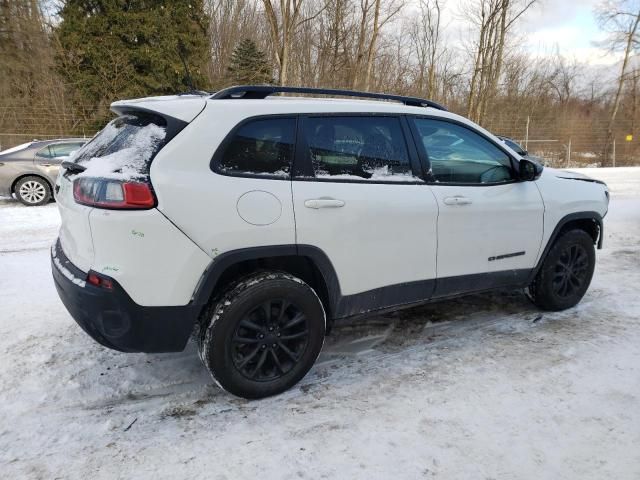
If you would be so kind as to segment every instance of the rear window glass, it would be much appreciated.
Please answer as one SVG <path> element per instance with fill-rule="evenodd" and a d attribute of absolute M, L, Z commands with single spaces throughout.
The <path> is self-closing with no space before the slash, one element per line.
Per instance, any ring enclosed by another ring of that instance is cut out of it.
<path fill-rule="evenodd" d="M 162 147 L 166 136 L 166 123 L 162 117 L 148 114 L 122 115 L 112 121 L 89 142 L 74 155 L 71 160 L 87 168 L 79 175 L 86 176 L 127 180 L 148 177 L 150 163 L 153 158 Z"/>
<path fill-rule="evenodd" d="M 296 121 L 292 118 L 271 118 L 265 119 L 251 120 L 239 128 L 225 149 L 219 160 L 219 168 L 223 173 L 232 174 L 262 174 L 285 177 L 289 177 L 294 148 Z"/>

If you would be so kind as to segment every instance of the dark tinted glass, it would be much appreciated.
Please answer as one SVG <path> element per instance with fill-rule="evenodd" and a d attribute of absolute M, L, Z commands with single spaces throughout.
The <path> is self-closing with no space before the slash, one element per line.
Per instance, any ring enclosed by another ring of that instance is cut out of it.
<path fill-rule="evenodd" d="M 524 153 L 524 148 L 515 142 L 509 139 L 506 138 L 502 138 L 503 142 L 510 148 L 517 153 L 521 155 Z"/>
<path fill-rule="evenodd" d="M 437 182 L 478 184 L 506 182 L 512 179 L 511 166 L 508 155 L 488 140 L 468 128 L 449 122 L 431 119 L 413 119 L 429 159 L 433 176 Z"/>
<path fill-rule="evenodd" d="M 303 132 L 308 149 L 307 153 L 311 162 L 316 178 L 337 178 L 379 181 L 414 181 L 419 180 L 413 176 L 406 145 L 399 119 L 394 117 L 361 116 L 353 117 L 323 117 L 305 118 Z"/>
<path fill-rule="evenodd" d="M 282 176 L 289 176 L 291 169 L 294 148 L 295 128 L 295 119 L 289 118 L 274 118 L 268 119 L 253 120 L 241 126 L 225 149 L 219 164 L 221 170 L 226 173 L 268 174 Z"/>

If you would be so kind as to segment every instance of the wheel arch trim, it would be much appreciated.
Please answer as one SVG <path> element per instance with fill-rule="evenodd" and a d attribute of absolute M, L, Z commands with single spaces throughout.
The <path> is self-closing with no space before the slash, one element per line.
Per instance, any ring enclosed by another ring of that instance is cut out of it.
<path fill-rule="evenodd" d="M 306 245 L 285 244 L 260 247 L 250 247 L 229 251 L 219 255 L 213 260 L 203 275 L 194 293 L 192 303 L 203 306 L 208 303 L 216 288 L 221 277 L 225 271 L 237 264 L 251 260 L 274 259 L 281 257 L 293 257 L 308 258 L 320 272 L 326 287 L 328 295 L 329 309 L 333 313 L 341 297 L 341 293 L 338 278 L 332 263 L 322 250 L 314 246 Z"/>
<path fill-rule="evenodd" d="M 582 212 L 576 212 L 568 214 L 561 218 L 554 228 L 535 267 L 532 271 L 530 281 L 533 281 L 547 256 L 550 250 L 563 228 L 572 221 L 581 220 L 590 220 L 595 222 L 599 229 L 597 244 L 597 249 L 602 249 L 604 232 L 603 223 L 603 218 L 600 213 L 593 211 L 584 211 Z"/>

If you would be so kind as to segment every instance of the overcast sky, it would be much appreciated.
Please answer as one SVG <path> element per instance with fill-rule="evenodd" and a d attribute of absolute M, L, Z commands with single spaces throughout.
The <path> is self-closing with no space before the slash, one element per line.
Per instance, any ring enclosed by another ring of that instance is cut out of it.
<path fill-rule="evenodd" d="M 593 44 L 604 39 L 604 34 L 599 30 L 593 11 L 599 0 L 543 0 L 542 4 L 535 7 L 523 19 L 519 26 L 526 36 L 526 48 L 536 55 L 544 55 L 553 52 L 556 48 L 566 57 L 594 65 L 610 65 L 619 61 L 619 55 L 611 53 Z"/>
<path fill-rule="evenodd" d="M 593 10 L 599 0 L 541 0 L 535 5 L 518 21 L 516 29 L 522 39 L 521 45 L 530 53 L 536 56 L 553 56 L 557 51 L 566 58 L 589 64 L 595 67 L 615 64 L 620 58 L 620 54 L 613 54 L 593 44 L 605 37 L 598 27 Z M 448 41 L 461 46 L 470 39 L 469 26 L 460 15 L 461 5 L 471 0 L 446 0 L 444 4 L 443 20 L 447 30 Z"/>

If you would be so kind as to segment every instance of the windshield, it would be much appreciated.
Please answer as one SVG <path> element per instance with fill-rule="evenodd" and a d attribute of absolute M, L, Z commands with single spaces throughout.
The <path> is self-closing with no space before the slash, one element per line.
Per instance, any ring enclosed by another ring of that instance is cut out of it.
<path fill-rule="evenodd" d="M 517 153 L 521 155 L 525 153 L 525 152 L 524 148 L 512 140 L 505 138 L 502 139 L 506 145 Z"/>
<path fill-rule="evenodd" d="M 133 115 L 123 115 L 113 120 L 88 143 L 74 154 L 70 160 L 87 168 L 80 176 L 86 176 L 127 180 L 148 177 L 150 163 L 157 152 L 162 148 L 166 134 L 166 124 L 162 117 L 145 113 Z"/>

